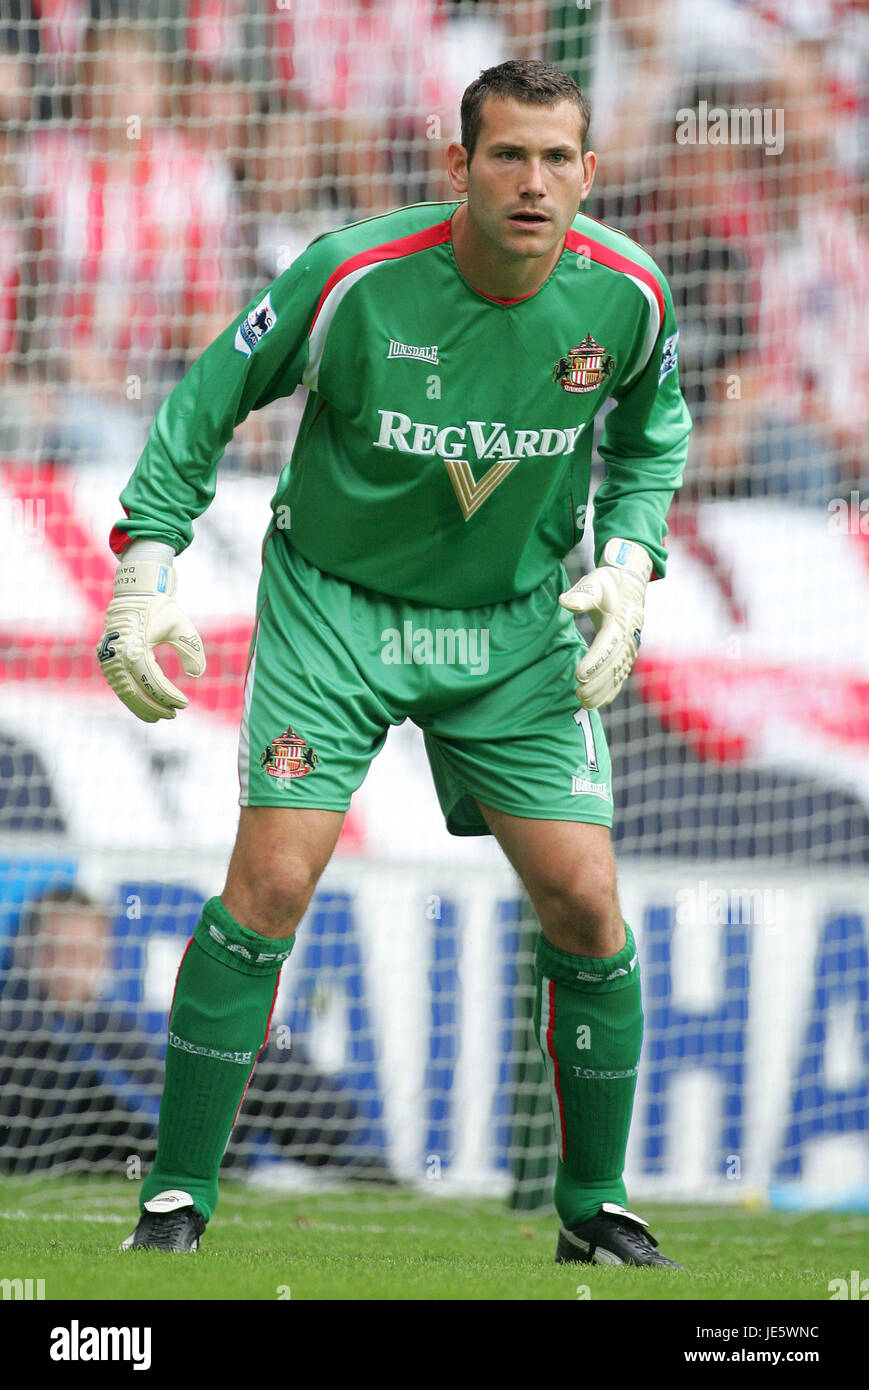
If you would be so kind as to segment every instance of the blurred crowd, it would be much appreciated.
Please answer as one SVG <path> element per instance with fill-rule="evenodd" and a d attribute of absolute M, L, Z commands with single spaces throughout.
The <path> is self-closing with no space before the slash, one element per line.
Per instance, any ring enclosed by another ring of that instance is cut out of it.
<path fill-rule="evenodd" d="M 152 0 L 0 0 L 0 455 L 25 467 L 48 459 L 132 469 L 159 401 L 216 333 L 321 230 L 408 202 L 449 198 L 443 152 L 457 132 L 460 93 L 483 67 L 516 56 L 553 58 L 571 70 L 590 96 L 599 174 L 587 211 L 633 236 L 653 254 L 671 281 L 679 322 L 682 381 L 696 427 L 684 497 L 783 496 L 815 505 L 869 483 L 863 440 L 869 424 L 869 259 L 866 182 L 869 155 L 869 0 L 599 0 L 591 5 L 543 0 Z M 227 467 L 274 474 L 286 459 L 298 406 L 282 404 L 245 424 L 227 454 Z"/>

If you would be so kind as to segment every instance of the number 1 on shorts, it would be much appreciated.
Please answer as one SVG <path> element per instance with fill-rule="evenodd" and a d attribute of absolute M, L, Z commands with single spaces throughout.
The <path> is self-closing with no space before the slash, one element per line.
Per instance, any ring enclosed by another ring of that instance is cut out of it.
<path fill-rule="evenodd" d="M 594 740 L 594 734 L 591 724 L 590 711 L 584 708 L 579 708 L 574 715 L 574 720 L 582 729 L 585 741 L 586 751 L 586 760 L 589 770 L 594 772 L 598 771 L 598 763 Z"/>

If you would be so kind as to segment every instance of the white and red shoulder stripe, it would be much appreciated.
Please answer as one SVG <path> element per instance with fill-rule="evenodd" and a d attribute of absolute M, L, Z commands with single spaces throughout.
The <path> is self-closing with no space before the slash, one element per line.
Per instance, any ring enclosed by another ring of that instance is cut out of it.
<path fill-rule="evenodd" d="M 641 354 L 631 378 L 638 376 L 648 363 L 664 321 L 666 308 L 663 289 L 659 280 L 651 270 L 601 242 L 571 228 L 566 234 L 566 249 L 586 257 L 592 261 L 624 275 L 633 282 L 644 296 L 649 306 L 649 320 Z"/>
<path fill-rule="evenodd" d="M 450 224 L 448 218 L 422 230 L 360 252 L 341 263 L 328 278 L 319 299 L 309 333 L 309 361 L 301 382 L 307 387 L 316 390 L 320 367 L 328 333 L 337 310 L 349 290 L 365 276 L 387 262 L 404 258 L 446 243 L 450 238 Z"/>

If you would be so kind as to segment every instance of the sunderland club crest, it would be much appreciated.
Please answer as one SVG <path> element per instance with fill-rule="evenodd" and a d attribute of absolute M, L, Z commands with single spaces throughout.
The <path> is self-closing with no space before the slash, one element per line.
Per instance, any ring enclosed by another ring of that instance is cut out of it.
<path fill-rule="evenodd" d="M 566 356 L 562 357 L 556 365 L 552 373 L 553 381 L 561 383 L 562 389 L 570 393 L 581 393 L 595 390 L 614 370 L 614 357 L 588 334 L 578 347 L 569 350 Z"/>
<path fill-rule="evenodd" d="M 318 755 L 307 744 L 305 739 L 288 727 L 283 733 L 271 741 L 261 755 L 260 764 L 269 776 L 278 779 L 291 779 L 305 776 L 316 767 L 319 761 Z"/>

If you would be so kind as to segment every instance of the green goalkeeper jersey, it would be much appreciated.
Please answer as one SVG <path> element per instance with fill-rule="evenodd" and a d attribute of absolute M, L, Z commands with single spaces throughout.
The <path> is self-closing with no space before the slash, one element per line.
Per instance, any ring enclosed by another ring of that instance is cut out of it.
<path fill-rule="evenodd" d="M 517 300 L 497 300 L 478 291 L 463 277 L 453 254 L 449 222 L 459 202 L 411 206 L 322 235 L 213 342 L 163 403 L 121 501 L 128 516 L 112 532 L 112 548 L 119 554 L 131 538 L 165 540 L 179 553 L 193 540 L 193 521 L 213 499 L 219 460 L 235 428 L 250 413 L 304 385 L 309 393 L 295 446 L 271 502 L 278 527 L 307 560 L 327 573 L 386 594 L 449 608 L 506 601 L 539 587 L 583 534 L 588 500 L 594 418 L 608 402 L 600 449 L 607 471 L 595 495 L 595 553 L 614 535 L 637 541 L 649 550 L 658 576 L 665 572 L 665 514 L 683 471 L 691 422 L 678 385 L 676 324 L 668 285 L 653 260 L 625 235 L 579 214 L 553 272 L 535 293 Z"/>

